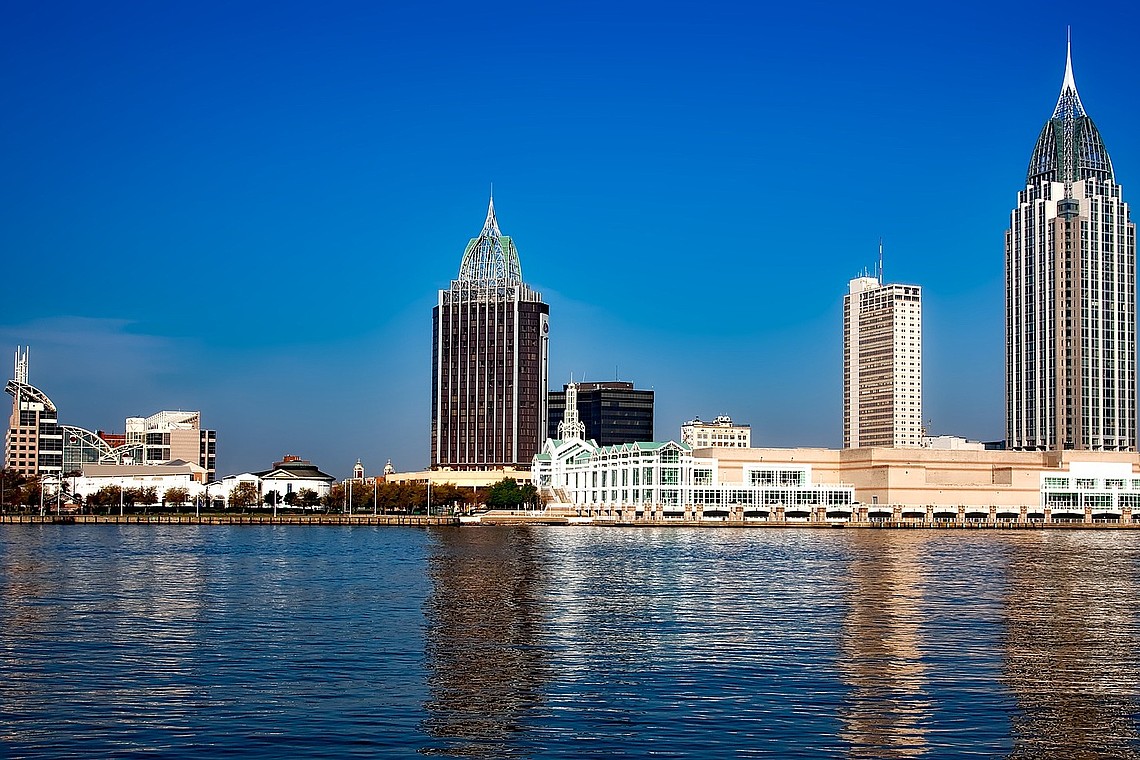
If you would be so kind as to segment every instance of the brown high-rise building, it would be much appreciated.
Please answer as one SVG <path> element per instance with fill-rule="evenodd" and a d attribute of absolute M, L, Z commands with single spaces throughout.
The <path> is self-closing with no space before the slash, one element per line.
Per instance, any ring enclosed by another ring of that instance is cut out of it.
<path fill-rule="evenodd" d="M 549 307 L 522 280 L 518 252 L 511 238 L 500 234 L 492 199 L 482 233 L 468 243 L 458 276 L 447 290 L 441 290 L 433 314 L 431 466 L 459 469 L 529 468 L 533 457 L 539 450 L 547 429 Z"/>

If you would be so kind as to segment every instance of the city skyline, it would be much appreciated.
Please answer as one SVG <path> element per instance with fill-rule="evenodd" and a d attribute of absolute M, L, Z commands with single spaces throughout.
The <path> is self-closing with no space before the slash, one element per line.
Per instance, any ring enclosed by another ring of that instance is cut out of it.
<path fill-rule="evenodd" d="M 527 257 L 528 280 L 551 306 L 551 381 L 623 379 L 657 391 L 656 438 L 674 438 L 683 420 L 725 414 L 752 425 L 755 445 L 841 445 L 843 284 L 876 259 L 878 237 L 885 238 L 887 280 L 920 284 L 924 291 L 924 411 L 932 431 L 989 440 L 1003 437 L 1003 239 L 1012 178 L 1024 173 L 1026 148 L 1046 118 L 1064 67 L 1065 25 L 1073 24 L 1073 55 L 1082 90 L 1110 144 L 1121 185 L 1133 178 L 1140 148 L 1129 136 L 1137 105 L 1118 95 L 1136 76 L 1126 7 L 1113 29 L 1094 28 L 1046 3 L 1031 14 L 960 5 L 953 17 L 923 19 L 881 8 L 783 9 L 773 14 L 714 4 L 695 16 L 676 8 L 505 9 L 496 17 L 353 6 L 317 20 L 287 4 L 270 17 L 250 7 L 70 9 L 64 21 L 42 9 L 20 7 L 4 32 L 5 85 L 14 115 L 6 124 L 5 223 L 0 231 L 6 277 L 38 287 L 9 289 L 0 321 L 0 346 L 31 345 L 35 382 L 58 404 L 62 421 L 92 429 L 158 408 L 200 409 L 220 436 L 219 471 L 235 473 L 294 452 L 343 477 L 359 456 L 375 472 L 388 458 L 405 471 L 427 464 L 431 309 L 493 181 L 501 216 Z M 475 60 L 458 52 L 479 32 L 512 40 Z"/>

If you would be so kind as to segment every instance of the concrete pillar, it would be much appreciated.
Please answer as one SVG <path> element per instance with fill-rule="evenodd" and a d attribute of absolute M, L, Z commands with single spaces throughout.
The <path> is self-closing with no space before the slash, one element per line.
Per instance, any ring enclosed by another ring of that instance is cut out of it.
<path fill-rule="evenodd" d="M 1044 519 L 1044 523 L 1052 523 L 1051 514 L 1051 509 L 1047 507 L 1043 508 Z"/>
<path fill-rule="evenodd" d="M 1093 523 L 1092 515 L 1092 511 L 1091 507 L 1085 507 L 1084 512 L 1084 523 Z"/>
<path fill-rule="evenodd" d="M 784 522 L 786 519 L 785 508 L 782 504 L 776 506 L 774 510 L 775 520 L 778 522 Z"/>

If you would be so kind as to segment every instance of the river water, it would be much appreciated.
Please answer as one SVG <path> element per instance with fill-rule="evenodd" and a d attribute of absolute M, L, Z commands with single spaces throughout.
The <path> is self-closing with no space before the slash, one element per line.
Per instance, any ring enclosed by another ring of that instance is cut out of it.
<path fill-rule="evenodd" d="M 457 757 L 580 758 L 920 757 L 1121 758 L 1140 756 L 1140 535 L 1122 531 L 935 531 L 545 527 L 412 529 L 391 527 L 46 525 L 3 527 L 0 540 L 0 757 Z"/>

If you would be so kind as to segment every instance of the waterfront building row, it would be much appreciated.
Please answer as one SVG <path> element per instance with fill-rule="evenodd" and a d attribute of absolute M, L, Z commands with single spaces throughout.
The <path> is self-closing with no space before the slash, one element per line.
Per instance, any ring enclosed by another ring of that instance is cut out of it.
<path fill-rule="evenodd" d="M 29 383 L 29 349 L 16 349 L 13 374 L 5 389 L 14 399 L 5 440 L 4 464 L 5 468 L 26 476 L 44 476 L 55 479 L 79 474 L 85 465 L 116 465 L 153 466 L 174 461 L 192 463 L 204 469 L 207 482 L 216 476 L 216 431 L 202 428 L 200 411 L 161 411 L 146 418 L 134 417 L 125 419 L 125 434 L 119 435 L 87 430 L 77 426 L 60 424 L 57 407 L 48 395 Z"/>
<path fill-rule="evenodd" d="M 776 506 L 787 519 L 823 512 L 834 519 L 890 519 L 895 511 L 946 516 L 963 512 L 1028 519 L 1128 519 L 1140 505 L 1140 455 L 1134 452 L 1058 451 L 1048 452 L 870 447 L 845 449 L 693 448 L 673 442 L 603 447 L 582 439 L 549 440 L 534 461 L 533 481 L 556 504 L 589 510 L 651 507 L 666 512 L 743 512 L 746 517 L 775 516 Z"/>
<path fill-rule="evenodd" d="M 810 464 L 749 462 L 734 477 L 726 478 L 716 454 L 723 449 L 709 449 L 706 456 L 695 456 L 690 445 L 674 442 L 643 442 L 602 447 L 591 441 L 577 439 L 549 440 L 534 461 L 532 481 L 560 502 L 588 508 L 624 507 L 657 508 L 666 515 L 681 514 L 697 505 L 707 515 L 740 511 L 745 517 L 767 517 L 779 507 L 788 517 L 804 517 L 821 507 L 831 516 L 850 518 L 855 489 L 848 483 L 814 483 Z"/>

